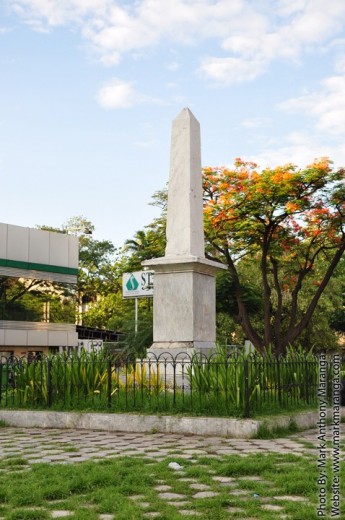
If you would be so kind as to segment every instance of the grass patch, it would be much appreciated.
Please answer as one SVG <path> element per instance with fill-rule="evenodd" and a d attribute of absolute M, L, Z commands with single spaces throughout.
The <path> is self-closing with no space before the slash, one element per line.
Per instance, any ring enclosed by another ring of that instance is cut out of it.
<path fill-rule="evenodd" d="M 10 469 L 14 470 L 18 468 L 20 468 L 27 465 L 28 461 L 25 459 L 21 457 L 15 456 L 8 456 L 5 458 L 0 460 L 0 469 Z"/>
<path fill-rule="evenodd" d="M 315 444 L 314 444 L 311 442 L 304 439 L 296 439 L 298 443 L 309 449 L 315 449 Z"/>
<path fill-rule="evenodd" d="M 259 426 L 258 433 L 252 438 L 263 439 L 271 439 L 283 437 L 297 432 L 302 431 L 297 425 L 295 420 L 291 419 L 288 426 L 276 426 L 270 427 L 265 421 Z"/>
<path fill-rule="evenodd" d="M 45 520 L 49 518 L 48 512 L 44 510 L 34 509 L 30 510 L 24 509 L 18 509 L 18 510 L 11 512 L 7 518 L 9 519 L 7 520 Z"/>
<path fill-rule="evenodd" d="M 4 420 L 0 419 L 0 428 L 4 428 L 9 426 L 8 425 Z"/>
<path fill-rule="evenodd" d="M 277 518 L 276 513 L 263 509 L 265 503 L 283 506 L 282 514 L 287 514 L 290 520 L 309 520 L 315 517 L 318 493 L 317 481 L 318 473 L 317 465 L 300 456 L 275 453 L 263 454 L 249 454 L 246 458 L 234 455 L 210 458 L 205 455 L 196 457 L 197 462 L 193 463 L 176 454 L 158 462 L 139 457 L 108 458 L 97 462 L 91 461 L 67 465 L 55 464 L 34 464 L 24 477 L 11 471 L 0 475 L 0 515 L 7 520 L 44 520 L 51 517 L 51 510 L 67 510 L 73 513 L 73 520 L 98 520 L 100 514 L 113 514 L 117 520 L 144 520 L 146 512 L 156 512 L 160 520 L 181 520 L 185 517 L 179 513 L 177 507 L 169 504 L 156 487 L 163 484 L 170 487 L 169 492 L 181 494 L 187 503 L 180 509 L 186 509 L 199 513 L 198 519 L 226 520 L 230 518 L 255 518 L 259 520 L 272 520 Z M 198 491 L 192 484 L 205 484 L 216 495 L 208 498 L 193 498 Z M 307 502 L 276 501 L 273 496 L 297 495 L 305 498 Z M 167 466 L 172 461 L 177 462 L 184 468 L 183 475 Z M 220 482 L 220 478 L 237 482 L 235 487 L 227 486 Z M 228 513 L 230 507 L 240 507 L 244 513 Z M 345 468 L 341 467 L 341 481 L 345 483 Z M 246 494 L 237 496 L 231 493 L 235 490 L 241 490 Z M 140 502 L 148 502 L 148 507 L 141 507 Z M 254 476 L 263 480 L 252 480 Z M 142 498 L 134 500 L 139 494 Z M 185 481 L 186 477 L 194 480 Z"/>
<path fill-rule="evenodd" d="M 68 453 L 79 452 L 79 449 L 73 446 L 63 446 L 62 448 L 63 452 L 64 452 Z"/>
<path fill-rule="evenodd" d="M 60 402 L 54 403 L 48 410 L 53 411 L 88 413 L 110 413 L 114 414 L 127 413 L 146 415 L 167 415 L 183 417 L 215 417 L 244 418 L 244 406 L 234 406 L 218 396 L 202 395 L 198 394 L 191 397 L 189 394 L 183 394 L 177 389 L 175 396 L 169 392 L 162 392 L 158 395 L 140 394 L 139 389 L 137 393 L 129 392 L 122 395 L 117 395 L 113 398 L 110 408 L 105 395 L 95 396 L 82 401 Z M 317 409 L 305 404 L 302 401 L 298 403 L 285 403 L 284 407 L 274 402 L 259 402 L 254 405 L 250 406 L 250 418 L 261 419 L 265 417 L 278 416 L 303 412 L 315 411 Z M 27 410 L 40 411 L 47 410 L 47 406 L 43 404 L 24 403 L 14 400 L 6 405 L 7 410 Z M 157 429 L 153 428 L 151 433 L 159 433 Z"/>

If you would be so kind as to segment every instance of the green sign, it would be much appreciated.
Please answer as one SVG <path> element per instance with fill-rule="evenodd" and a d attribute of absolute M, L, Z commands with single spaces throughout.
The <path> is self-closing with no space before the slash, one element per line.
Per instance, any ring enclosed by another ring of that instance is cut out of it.
<path fill-rule="evenodd" d="M 126 284 L 126 287 L 128 291 L 135 291 L 138 289 L 139 285 L 138 281 L 137 280 L 133 274 L 132 273 L 128 280 Z"/>
<path fill-rule="evenodd" d="M 153 281 L 154 275 L 153 271 L 138 271 L 140 272 L 126 273 L 123 274 L 123 298 L 133 298 L 153 296 Z"/>

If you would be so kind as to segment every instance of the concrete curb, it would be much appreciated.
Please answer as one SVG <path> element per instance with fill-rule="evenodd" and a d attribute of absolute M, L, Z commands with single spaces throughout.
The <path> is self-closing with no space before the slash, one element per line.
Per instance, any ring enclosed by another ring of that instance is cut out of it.
<path fill-rule="evenodd" d="M 219 418 L 215 417 L 194 417 L 160 416 L 128 414 L 85 413 L 42 411 L 26 411 L 0 410 L 0 420 L 4 421 L 8 426 L 27 428 L 33 427 L 90 430 L 142 433 L 171 433 L 191 435 L 218 436 L 247 439 L 256 436 L 262 424 L 270 430 L 276 427 L 288 427 L 293 420 L 301 430 L 316 427 L 319 416 L 317 412 L 304 412 L 288 416 L 279 416 L 260 420 Z M 341 408 L 341 416 L 345 416 L 345 409 Z"/>

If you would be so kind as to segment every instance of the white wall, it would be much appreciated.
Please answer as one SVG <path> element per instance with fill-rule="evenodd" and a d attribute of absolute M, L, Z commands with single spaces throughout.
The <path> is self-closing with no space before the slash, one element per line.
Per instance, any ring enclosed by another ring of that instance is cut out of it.
<path fill-rule="evenodd" d="M 58 233 L 0 223 L 0 262 L 3 264 L 5 260 L 25 263 L 16 266 L 10 265 L 0 265 L 0 275 L 46 279 L 58 281 L 63 281 L 67 283 L 76 283 L 76 274 L 68 270 L 73 269 L 78 269 L 79 254 L 78 253 L 78 238 L 74 236 Z M 59 268 L 54 271 L 56 267 L 61 268 L 65 268 L 63 273 L 59 272 Z M 36 273 L 40 273 L 39 277 Z"/>

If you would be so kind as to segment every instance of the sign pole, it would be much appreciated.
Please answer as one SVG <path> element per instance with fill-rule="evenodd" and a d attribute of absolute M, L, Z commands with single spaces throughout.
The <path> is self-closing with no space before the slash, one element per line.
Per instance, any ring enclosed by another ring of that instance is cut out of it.
<path fill-rule="evenodd" d="M 138 298 L 133 299 L 135 300 L 135 334 L 137 334 L 138 330 Z"/>

